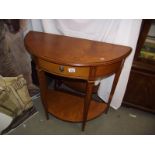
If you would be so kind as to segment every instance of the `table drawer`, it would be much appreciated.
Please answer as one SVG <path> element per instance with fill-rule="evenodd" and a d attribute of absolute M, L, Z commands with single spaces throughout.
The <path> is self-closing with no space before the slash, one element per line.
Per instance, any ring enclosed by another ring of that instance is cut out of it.
<path fill-rule="evenodd" d="M 53 63 L 40 59 L 38 61 L 38 65 L 44 70 L 48 72 L 53 74 L 62 76 L 67 77 L 71 77 L 83 79 L 88 79 L 89 75 L 89 67 L 78 67 L 66 65 L 62 65 Z"/>

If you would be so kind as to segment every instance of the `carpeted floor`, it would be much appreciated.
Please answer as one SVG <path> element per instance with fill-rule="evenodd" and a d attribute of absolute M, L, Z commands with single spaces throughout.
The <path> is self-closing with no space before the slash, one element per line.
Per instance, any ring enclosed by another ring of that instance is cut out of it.
<path fill-rule="evenodd" d="M 104 114 L 97 118 L 91 121 L 87 122 L 86 127 L 84 132 L 81 131 L 81 124 L 79 123 L 70 123 L 62 121 L 57 119 L 52 116 L 50 116 L 50 120 L 46 121 L 44 113 L 41 103 L 40 98 L 38 98 L 33 100 L 35 106 L 38 111 L 38 113 L 37 113 L 28 120 L 19 126 L 15 129 L 9 132 L 8 134 L 13 135 L 132 135 L 150 135 L 155 134 L 155 115 L 153 114 L 142 111 L 136 109 L 124 107 L 122 107 L 118 110 L 110 109 L 108 115 Z"/>

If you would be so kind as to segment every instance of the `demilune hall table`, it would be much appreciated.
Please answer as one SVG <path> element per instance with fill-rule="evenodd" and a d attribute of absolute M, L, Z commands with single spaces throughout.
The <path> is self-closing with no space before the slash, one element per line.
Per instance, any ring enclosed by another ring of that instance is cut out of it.
<path fill-rule="evenodd" d="M 76 122 L 82 122 L 82 130 L 84 130 L 86 122 L 95 118 L 99 116 L 103 113 L 108 111 L 122 68 L 125 60 L 127 56 L 131 53 L 131 48 L 126 46 L 112 44 L 84 39 L 76 38 L 60 35 L 53 34 L 49 34 L 41 32 L 30 31 L 26 36 L 24 41 L 26 48 L 33 57 L 35 61 L 38 76 L 42 102 L 43 104 L 47 119 L 49 119 L 48 112 L 57 118 L 65 121 Z M 86 91 L 84 96 L 79 96 L 72 93 L 65 92 L 57 89 L 49 89 L 46 78 L 45 72 L 61 77 L 79 80 L 84 80 L 86 83 Z M 112 75 L 115 74 L 114 80 L 112 86 L 108 102 L 99 102 L 92 98 L 92 93 L 95 81 L 102 78 Z"/>

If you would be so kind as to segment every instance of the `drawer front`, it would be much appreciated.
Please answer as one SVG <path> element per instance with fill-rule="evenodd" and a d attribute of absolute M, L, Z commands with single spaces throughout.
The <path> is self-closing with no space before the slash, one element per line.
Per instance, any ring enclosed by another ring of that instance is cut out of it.
<path fill-rule="evenodd" d="M 50 73 L 61 76 L 74 78 L 87 79 L 88 79 L 89 75 L 89 67 L 78 67 L 63 65 L 53 63 L 43 60 L 39 59 L 38 62 L 39 66 L 44 70 Z"/>
<path fill-rule="evenodd" d="M 121 67 L 122 61 L 118 62 L 110 64 L 99 66 L 96 68 L 96 77 L 102 77 L 110 75 L 117 72 L 120 67 Z"/>

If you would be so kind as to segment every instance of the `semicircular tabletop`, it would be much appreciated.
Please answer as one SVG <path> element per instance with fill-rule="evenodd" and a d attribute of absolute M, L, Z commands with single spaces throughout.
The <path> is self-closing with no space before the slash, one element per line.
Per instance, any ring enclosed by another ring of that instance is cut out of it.
<path fill-rule="evenodd" d="M 26 36 L 24 41 L 27 49 L 31 54 L 38 57 L 50 62 L 54 62 L 59 63 L 66 65 L 81 66 L 94 66 L 113 62 L 118 61 L 126 57 L 130 54 L 131 50 L 131 48 L 126 46 L 113 44 L 102 42 L 85 39 L 66 36 L 61 35 L 51 34 L 40 32 L 30 31 Z"/>

